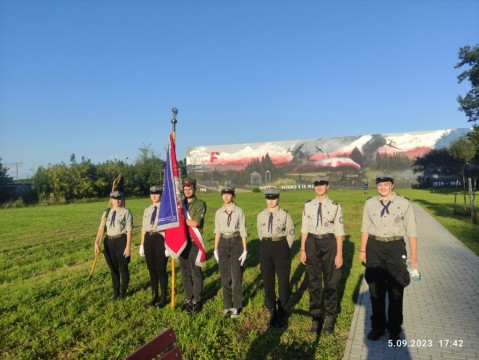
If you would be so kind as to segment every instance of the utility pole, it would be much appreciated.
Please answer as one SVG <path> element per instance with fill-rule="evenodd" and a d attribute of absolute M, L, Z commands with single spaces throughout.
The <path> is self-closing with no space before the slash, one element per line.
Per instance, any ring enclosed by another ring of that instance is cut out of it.
<path fill-rule="evenodd" d="M 13 166 L 15 166 L 16 172 L 16 179 L 18 182 L 19 178 L 19 173 L 18 169 L 20 165 L 21 166 L 24 164 L 21 162 L 17 162 L 13 163 L 8 163 L 4 164 L 6 168 L 7 166 L 9 169 Z"/>

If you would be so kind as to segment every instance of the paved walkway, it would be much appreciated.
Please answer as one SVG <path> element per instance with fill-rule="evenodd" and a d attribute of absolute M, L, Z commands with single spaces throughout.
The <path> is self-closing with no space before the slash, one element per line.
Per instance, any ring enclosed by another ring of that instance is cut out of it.
<path fill-rule="evenodd" d="M 479 258 L 418 205 L 413 204 L 418 224 L 418 260 L 422 281 L 413 282 L 405 289 L 404 302 L 404 318 L 402 339 L 409 347 L 393 348 L 388 347 L 388 333 L 377 341 L 370 341 L 365 337 L 371 328 L 370 318 L 371 310 L 368 286 L 363 278 L 343 359 L 399 359 L 479 359 Z"/>

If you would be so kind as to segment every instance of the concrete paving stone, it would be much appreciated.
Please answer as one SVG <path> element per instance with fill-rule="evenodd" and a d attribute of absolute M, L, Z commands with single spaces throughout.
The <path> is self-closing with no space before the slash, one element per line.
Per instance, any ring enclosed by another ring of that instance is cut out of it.
<path fill-rule="evenodd" d="M 463 350 L 463 351 L 466 357 L 473 357 L 477 359 L 479 358 L 479 352 L 477 351 L 466 349 Z"/>

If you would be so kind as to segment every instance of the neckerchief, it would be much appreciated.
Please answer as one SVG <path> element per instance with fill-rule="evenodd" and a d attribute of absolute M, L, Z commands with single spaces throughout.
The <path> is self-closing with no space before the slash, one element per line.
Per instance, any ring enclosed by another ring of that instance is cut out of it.
<path fill-rule="evenodd" d="M 386 204 L 383 200 L 380 200 L 380 202 L 383 207 L 383 209 L 381 211 L 381 217 L 382 217 L 387 213 L 389 216 L 389 211 L 388 209 L 390 205 L 392 202 L 390 200 L 386 200 Z"/>

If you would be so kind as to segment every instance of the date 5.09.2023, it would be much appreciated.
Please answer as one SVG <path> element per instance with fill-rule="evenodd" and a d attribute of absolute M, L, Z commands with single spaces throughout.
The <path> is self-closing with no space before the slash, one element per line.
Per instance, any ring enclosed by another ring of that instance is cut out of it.
<path fill-rule="evenodd" d="M 388 347 L 400 347 L 419 348 L 439 346 L 439 347 L 446 348 L 448 347 L 453 348 L 453 347 L 460 348 L 464 346 L 464 341 L 461 339 L 440 339 L 436 340 L 428 339 L 414 339 L 408 340 L 404 339 L 402 340 L 400 339 L 395 341 L 391 340 L 388 341 Z"/>

